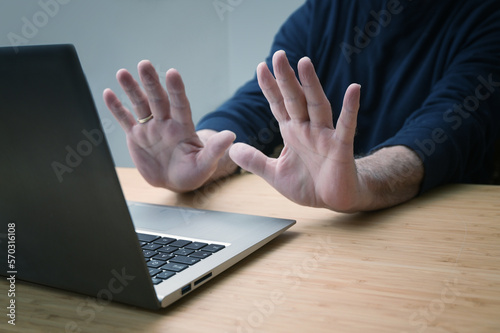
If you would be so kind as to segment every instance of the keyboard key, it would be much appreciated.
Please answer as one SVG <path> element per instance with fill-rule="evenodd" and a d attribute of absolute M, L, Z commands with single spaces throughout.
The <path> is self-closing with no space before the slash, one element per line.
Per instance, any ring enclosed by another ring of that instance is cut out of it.
<path fill-rule="evenodd" d="M 194 252 L 194 250 L 182 249 L 178 249 L 178 250 L 172 253 L 172 254 L 180 256 L 186 256 Z"/>
<path fill-rule="evenodd" d="M 201 249 L 202 248 L 207 245 L 208 245 L 207 243 L 199 242 L 194 242 L 185 246 L 186 249 L 197 250 Z"/>
<path fill-rule="evenodd" d="M 148 243 L 153 241 L 161 237 L 157 236 L 148 234 L 138 233 L 137 234 L 139 241 L 146 242 Z"/>
<path fill-rule="evenodd" d="M 175 263 L 169 262 L 161 267 L 162 269 L 177 272 L 179 272 L 189 267 L 188 265 Z"/>
<path fill-rule="evenodd" d="M 176 257 L 170 260 L 170 262 L 179 263 L 181 264 L 192 265 L 200 261 L 200 259 L 183 256 L 176 256 Z"/>
<path fill-rule="evenodd" d="M 156 277 L 153 277 L 152 280 L 153 284 L 157 285 L 158 284 L 164 281 L 163 279 L 160 279 Z"/>
<path fill-rule="evenodd" d="M 179 248 L 184 247 L 189 244 L 192 243 L 191 241 L 179 239 L 179 240 L 176 241 L 169 244 L 169 246 L 177 247 Z"/>
<path fill-rule="evenodd" d="M 145 258 L 149 258 L 152 257 L 158 253 L 156 251 L 144 250 L 143 249 L 143 254 Z"/>
<path fill-rule="evenodd" d="M 158 248 L 162 247 L 162 245 L 152 243 L 148 244 L 147 244 L 141 247 L 145 250 L 149 250 L 153 251 L 158 249 Z"/>
<path fill-rule="evenodd" d="M 214 244 L 210 244 L 203 248 L 204 251 L 212 252 L 216 252 L 221 250 L 222 249 L 226 247 L 224 245 Z"/>
<path fill-rule="evenodd" d="M 157 244 L 166 245 L 175 241 L 176 241 L 176 239 L 167 237 L 162 237 L 162 238 L 155 240 L 154 243 Z"/>
<path fill-rule="evenodd" d="M 211 255 L 212 254 L 211 252 L 201 251 L 197 251 L 189 255 L 189 257 L 199 258 L 200 259 L 204 259 Z"/>
<path fill-rule="evenodd" d="M 162 247 L 157 249 L 158 252 L 165 253 L 171 253 L 178 250 L 180 248 L 176 247 L 172 247 L 167 245 L 168 246 Z"/>
<path fill-rule="evenodd" d="M 157 274 L 159 275 L 156 275 L 157 278 L 162 279 L 167 279 L 175 275 L 175 272 L 169 271 L 162 271 L 164 272 Z"/>
<path fill-rule="evenodd" d="M 152 260 L 147 262 L 147 266 L 151 268 L 157 268 L 165 264 L 165 262 L 160 260 Z"/>
<path fill-rule="evenodd" d="M 156 255 L 151 259 L 165 261 L 167 261 L 172 258 L 174 258 L 174 256 L 173 254 L 165 253 L 160 253 Z"/>
<path fill-rule="evenodd" d="M 153 276 L 161 272 L 161 270 L 156 268 L 149 268 L 149 272 L 150 276 Z"/>

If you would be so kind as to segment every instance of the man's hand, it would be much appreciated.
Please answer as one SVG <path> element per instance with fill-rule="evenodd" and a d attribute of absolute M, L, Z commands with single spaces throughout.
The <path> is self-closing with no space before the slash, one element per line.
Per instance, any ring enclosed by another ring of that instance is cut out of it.
<path fill-rule="evenodd" d="M 336 211 L 351 212 L 376 209 L 389 206 L 408 199 L 417 193 L 413 187 L 407 197 L 397 194 L 389 200 L 385 201 L 386 196 L 380 196 L 379 192 L 389 188 L 383 183 L 391 179 L 374 180 L 371 174 L 378 172 L 372 168 L 385 168 L 385 162 L 373 163 L 373 157 L 362 165 L 366 173 L 358 173 L 357 162 L 354 158 L 353 147 L 360 96 L 360 86 L 356 84 L 349 86 L 345 94 L 343 105 L 336 128 L 334 128 L 330 103 L 325 95 L 310 59 L 302 58 L 298 64 L 299 83 L 283 51 L 277 51 L 273 58 L 274 78 L 264 62 L 256 68 L 259 84 L 270 105 L 272 111 L 279 123 L 285 147 L 278 159 L 270 159 L 257 150 L 247 145 L 239 143 L 232 146 L 229 152 L 231 158 L 241 167 L 262 177 L 286 197 L 297 203 L 308 206 L 329 208 Z M 414 153 L 408 150 L 411 157 L 418 159 Z M 417 169 L 421 167 L 421 163 L 415 163 Z M 396 149 L 407 149 L 401 146 Z M 392 174 L 388 177 L 399 177 Z M 384 197 L 384 202 L 378 197 Z"/>
<path fill-rule="evenodd" d="M 271 109 L 279 124 L 285 147 L 278 159 L 271 159 L 247 145 L 235 144 L 230 151 L 231 158 L 243 168 L 262 177 L 286 197 L 299 204 L 316 207 L 326 207 L 341 211 L 351 211 L 360 204 L 363 189 L 358 179 L 353 152 L 353 145 L 360 94 L 360 85 L 351 85 L 346 91 L 343 108 L 336 129 L 333 125 L 332 112 L 330 104 L 323 91 L 310 59 L 302 58 L 298 64 L 300 84 L 283 51 L 278 51 L 273 58 L 273 66 L 276 80 L 272 75 L 264 62 L 258 65 L 257 72 L 259 84 L 270 105 Z"/>
<path fill-rule="evenodd" d="M 138 119 L 144 119 L 153 114 L 152 119 L 140 124 L 134 117 L 130 111 L 126 109 L 116 96 L 110 89 L 106 89 L 103 94 L 106 104 L 126 133 L 129 150 L 133 160 L 143 177 L 153 186 L 163 187 L 179 192 L 194 190 L 213 178 L 216 173 L 218 177 L 225 173 L 229 174 L 237 168 L 227 156 L 226 152 L 236 137 L 233 132 L 227 131 L 217 133 L 213 131 L 205 131 L 195 132 L 190 106 L 180 74 L 173 68 L 166 73 L 166 91 L 161 85 L 157 74 L 150 61 L 141 61 L 138 66 L 139 75 L 143 86 L 143 90 L 129 72 L 123 69 L 117 72 L 117 79 L 132 103 Z M 227 165 L 221 172 L 221 160 Z"/>

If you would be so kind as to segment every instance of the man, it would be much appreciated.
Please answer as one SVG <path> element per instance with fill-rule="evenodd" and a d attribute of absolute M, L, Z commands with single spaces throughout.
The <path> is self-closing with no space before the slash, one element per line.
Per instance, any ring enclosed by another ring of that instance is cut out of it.
<path fill-rule="evenodd" d="M 500 7 L 499 1 L 447 0 L 440 1 L 382 0 L 329 1 L 309 0 L 290 17 L 276 36 L 268 60 L 257 67 L 257 75 L 216 111 L 203 118 L 195 129 L 180 74 L 173 68 L 166 73 L 166 91 L 160 86 L 157 74 L 149 61 L 142 61 L 138 66 L 144 92 L 128 71 L 119 70 L 117 79 L 133 103 L 138 122 L 109 89 L 103 91 L 106 104 L 126 131 L 129 149 L 139 171 L 150 184 L 181 192 L 193 190 L 212 180 L 234 173 L 238 166 L 262 177 L 286 197 L 299 204 L 345 212 L 368 211 L 396 205 L 441 184 L 452 182 L 487 182 L 491 172 L 493 148 L 500 122 Z M 285 145 L 278 159 L 266 157 L 281 144 Z"/>

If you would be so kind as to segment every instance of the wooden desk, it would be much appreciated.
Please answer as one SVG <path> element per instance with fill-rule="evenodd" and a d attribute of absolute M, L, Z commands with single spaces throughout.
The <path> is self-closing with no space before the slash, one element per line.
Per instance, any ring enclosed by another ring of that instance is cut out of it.
<path fill-rule="evenodd" d="M 234 177 L 187 195 L 178 195 L 148 186 L 134 169 L 118 169 L 127 199 L 131 200 L 291 218 L 299 222 L 284 234 L 225 273 L 166 309 L 154 312 L 114 303 L 98 306 L 88 297 L 17 281 L 16 290 L 17 314 L 15 330 L 25 332 L 64 332 L 69 322 L 84 332 L 364 332 L 500 332 L 500 187 L 467 185 L 447 186 L 401 206 L 375 213 L 347 215 L 324 210 L 298 206 L 285 199 L 258 177 L 248 174 Z M 7 284 L 4 279 L 1 284 L 0 303 L 6 314 Z M 2 313 L 0 331 L 14 328 L 6 323 L 8 318 Z"/>

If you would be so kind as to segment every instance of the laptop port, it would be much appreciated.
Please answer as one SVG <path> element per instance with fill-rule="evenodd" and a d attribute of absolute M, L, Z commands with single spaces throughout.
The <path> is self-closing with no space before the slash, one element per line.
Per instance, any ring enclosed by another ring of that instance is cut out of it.
<path fill-rule="evenodd" d="M 181 290 L 182 295 L 186 294 L 187 293 L 190 291 L 191 291 L 191 284 L 187 284 L 189 285 L 184 286 Z"/>
<path fill-rule="evenodd" d="M 211 272 L 207 274 L 194 282 L 194 286 L 196 286 L 201 283 L 210 278 L 211 276 L 212 278 L 212 274 Z"/>

